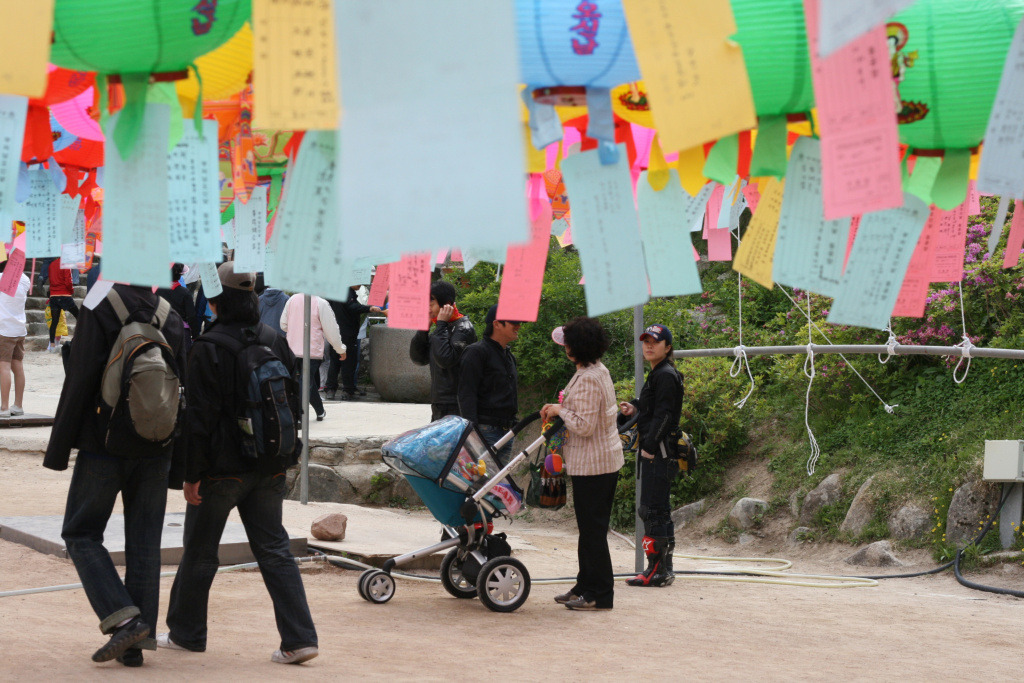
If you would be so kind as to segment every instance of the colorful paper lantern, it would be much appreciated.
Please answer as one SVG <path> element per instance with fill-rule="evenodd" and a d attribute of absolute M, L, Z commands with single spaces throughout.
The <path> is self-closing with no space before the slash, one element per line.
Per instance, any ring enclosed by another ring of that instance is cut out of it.
<path fill-rule="evenodd" d="M 59 66 L 108 74 L 167 73 L 183 71 L 198 57 L 212 51 L 236 34 L 251 14 L 251 0 L 57 0 L 54 11 L 54 41 L 51 51 L 51 60 Z"/>
<path fill-rule="evenodd" d="M 731 4 L 737 28 L 735 41 L 741 46 L 758 117 L 810 112 L 814 98 L 802 0 L 732 0 Z"/>
<path fill-rule="evenodd" d="M 890 46 L 890 66 L 895 81 L 901 142 L 920 150 L 964 149 L 975 147 L 982 141 L 1010 43 L 1016 27 L 1024 13 L 1024 0 L 986 0 L 975 2 L 956 0 L 920 0 L 893 18 L 887 26 Z"/>
<path fill-rule="evenodd" d="M 176 87 L 184 111 L 191 111 L 200 95 L 204 100 L 220 100 L 233 96 L 244 88 L 252 70 L 253 60 L 253 34 L 247 21 L 232 38 L 216 49 L 197 58 L 195 63 L 202 78 L 202 92 L 196 75 L 190 70 L 188 78 L 177 82 Z"/>
<path fill-rule="evenodd" d="M 530 86 L 566 86 L 609 87 L 638 80 L 640 76 L 620 0 L 516 0 L 516 16 L 522 81 Z"/>

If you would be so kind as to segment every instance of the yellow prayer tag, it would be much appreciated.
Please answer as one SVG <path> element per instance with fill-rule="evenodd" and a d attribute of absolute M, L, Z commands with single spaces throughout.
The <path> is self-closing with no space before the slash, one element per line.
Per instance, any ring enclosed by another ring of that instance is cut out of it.
<path fill-rule="evenodd" d="M 254 128 L 324 130 L 338 128 L 340 107 L 335 52 L 335 26 L 331 0 L 252 0 L 252 26 L 255 39 L 253 77 L 253 108 Z"/>
<path fill-rule="evenodd" d="M 48 66 L 52 36 L 54 0 L 0 0 L 0 43 L 3 47 L 0 53 L 0 93 L 42 98 L 46 90 L 48 75 Z"/>
<path fill-rule="evenodd" d="M 771 177 L 764 186 L 764 190 L 745 234 L 736 253 L 733 263 L 733 269 L 769 289 L 775 285 L 772 277 L 773 269 L 773 260 L 785 181 Z"/>
<path fill-rule="evenodd" d="M 741 48 L 729 39 L 737 31 L 729 2 L 700 0 L 622 0 L 638 63 L 643 75 L 654 120 L 665 148 L 682 150 L 729 134 L 756 127 L 757 119 Z"/>

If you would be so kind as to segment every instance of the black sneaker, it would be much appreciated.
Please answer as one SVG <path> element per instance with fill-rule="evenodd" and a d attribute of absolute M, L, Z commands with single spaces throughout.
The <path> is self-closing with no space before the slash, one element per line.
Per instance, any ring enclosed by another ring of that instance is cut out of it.
<path fill-rule="evenodd" d="M 150 627 L 138 617 L 134 617 L 124 626 L 116 628 L 112 633 L 108 642 L 92 655 L 93 662 L 105 662 L 110 661 L 120 656 L 132 646 L 148 637 L 151 631 Z"/>
<path fill-rule="evenodd" d="M 137 648 L 129 648 L 121 655 L 115 659 L 126 667 L 139 667 L 143 666 L 144 660 L 142 651 Z"/>

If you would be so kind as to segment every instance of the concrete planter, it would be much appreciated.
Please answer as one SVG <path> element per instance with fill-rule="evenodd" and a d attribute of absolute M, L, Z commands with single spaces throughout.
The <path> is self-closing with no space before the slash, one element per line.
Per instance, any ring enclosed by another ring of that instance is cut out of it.
<path fill-rule="evenodd" d="M 429 366 L 418 366 L 411 361 L 409 354 L 409 345 L 416 331 L 388 327 L 384 325 L 375 325 L 367 329 L 370 349 L 370 380 L 384 401 L 395 402 L 430 403 L 430 375 Z"/>

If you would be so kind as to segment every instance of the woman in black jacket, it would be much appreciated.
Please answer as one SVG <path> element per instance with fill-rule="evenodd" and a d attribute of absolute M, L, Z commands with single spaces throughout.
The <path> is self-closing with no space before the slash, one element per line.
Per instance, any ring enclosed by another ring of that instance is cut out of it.
<path fill-rule="evenodd" d="M 175 310 L 184 322 L 189 334 L 190 341 L 194 341 L 200 334 L 200 321 L 197 315 L 195 305 L 191 293 L 187 287 L 183 286 L 180 282 L 185 266 L 180 263 L 174 263 L 171 269 L 171 287 L 158 289 L 156 293 L 170 303 L 173 310 Z M 189 342 L 187 348 L 192 347 Z"/>
<path fill-rule="evenodd" d="M 639 398 L 619 404 L 622 415 L 627 418 L 638 412 L 638 456 L 637 461 L 641 490 L 638 514 L 643 521 L 645 534 L 643 544 L 648 563 L 646 570 L 625 583 L 632 586 L 668 586 L 675 580 L 672 571 L 672 554 L 675 543 L 669 495 L 672 483 L 678 473 L 676 453 L 683 394 L 683 381 L 672 360 L 672 333 L 665 325 L 650 325 L 641 336 L 644 359 L 652 365 Z"/>

